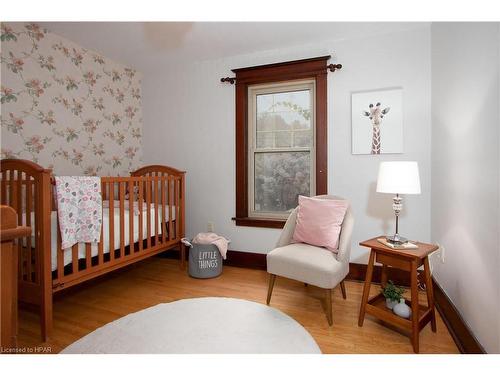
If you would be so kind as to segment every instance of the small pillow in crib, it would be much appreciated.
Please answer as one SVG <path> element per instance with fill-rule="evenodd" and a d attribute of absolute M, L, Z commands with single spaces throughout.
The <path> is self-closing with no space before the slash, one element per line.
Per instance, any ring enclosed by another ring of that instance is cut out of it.
<path fill-rule="evenodd" d="M 299 202 L 296 225 L 293 237 L 293 242 L 301 242 L 315 246 L 324 247 L 329 250 L 336 253 L 338 250 L 338 242 L 342 223 L 349 204 L 346 200 L 338 200 L 314 198 L 299 196 Z"/>

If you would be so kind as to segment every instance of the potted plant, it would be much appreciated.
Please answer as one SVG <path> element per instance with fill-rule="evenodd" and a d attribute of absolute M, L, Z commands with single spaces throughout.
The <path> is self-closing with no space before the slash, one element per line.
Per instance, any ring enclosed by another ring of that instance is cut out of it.
<path fill-rule="evenodd" d="M 391 280 L 389 280 L 386 285 L 386 286 L 382 288 L 382 293 L 383 295 L 386 299 L 386 307 L 392 310 L 395 305 L 399 302 L 402 297 L 404 292 L 404 288 L 396 286 Z"/>

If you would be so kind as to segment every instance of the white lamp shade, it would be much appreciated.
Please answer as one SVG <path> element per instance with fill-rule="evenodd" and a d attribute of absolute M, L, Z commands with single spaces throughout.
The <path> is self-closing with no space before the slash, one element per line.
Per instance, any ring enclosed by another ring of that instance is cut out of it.
<path fill-rule="evenodd" d="M 393 161 L 389 162 L 381 162 L 379 168 L 377 183 L 377 192 L 382 193 L 405 194 L 420 194 L 421 192 L 418 163 L 411 161 Z"/>

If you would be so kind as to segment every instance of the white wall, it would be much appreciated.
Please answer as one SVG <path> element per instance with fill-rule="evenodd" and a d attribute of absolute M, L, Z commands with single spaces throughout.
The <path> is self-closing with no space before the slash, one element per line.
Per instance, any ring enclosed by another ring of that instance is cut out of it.
<path fill-rule="evenodd" d="M 432 239 L 445 247 L 445 263 L 435 263 L 434 276 L 459 310 L 487 352 L 500 353 L 500 236 L 500 187 L 499 183 L 500 173 L 500 120 L 499 55 L 500 41 L 499 24 L 449 23 L 437 23 L 432 26 L 432 234 Z"/>
<path fill-rule="evenodd" d="M 395 34 L 375 35 L 366 38 L 327 42 L 286 49 L 267 51 L 213 61 L 196 62 L 182 67 L 167 67 L 161 72 L 145 74 L 143 86 L 144 102 L 144 162 L 169 164 L 187 171 L 187 232 L 189 236 L 206 230 L 208 221 L 214 222 L 216 231 L 230 238 L 234 250 L 265 253 L 272 249 L 279 235 L 280 230 L 238 227 L 230 220 L 235 214 L 234 86 L 220 83 L 218 79 L 232 74 L 230 69 L 235 68 L 333 54 L 335 60 L 345 65 L 341 71 L 329 74 L 328 95 L 329 192 L 343 196 L 351 201 L 356 221 L 351 262 L 366 262 L 366 251 L 357 246 L 357 242 L 379 234 L 392 232 L 394 223 L 390 196 L 375 194 L 375 185 L 378 165 L 381 160 L 417 160 L 421 166 L 422 196 L 408 196 L 401 224 L 401 233 L 425 241 L 430 240 L 430 87 L 430 25 L 415 23 L 413 29 Z M 404 154 L 375 156 L 367 155 L 351 155 L 351 92 L 403 86 L 404 126 Z"/>

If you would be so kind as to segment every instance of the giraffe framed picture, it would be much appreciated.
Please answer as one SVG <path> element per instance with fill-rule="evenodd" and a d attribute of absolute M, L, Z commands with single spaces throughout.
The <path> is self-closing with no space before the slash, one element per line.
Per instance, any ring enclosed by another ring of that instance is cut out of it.
<path fill-rule="evenodd" d="M 403 121 L 402 92 L 402 88 L 393 88 L 374 91 L 353 92 L 351 97 L 352 113 L 352 154 L 372 154 L 403 153 Z"/>

